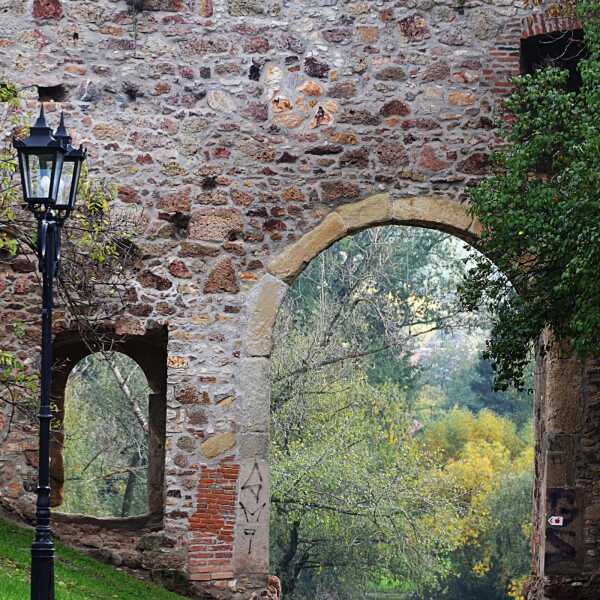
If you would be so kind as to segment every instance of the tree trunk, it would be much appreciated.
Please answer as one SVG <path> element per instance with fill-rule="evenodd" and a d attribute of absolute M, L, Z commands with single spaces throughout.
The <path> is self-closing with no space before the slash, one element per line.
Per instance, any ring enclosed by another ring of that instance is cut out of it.
<path fill-rule="evenodd" d="M 122 504 L 121 517 L 125 517 L 130 516 L 131 509 L 135 488 L 135 484 L 137 479 L 137 475 L 135 470 L 138 465 L 140 460 L 139 454 L 136 450 L 132 456 L 130 462 L 130 467 Z"/>
<path fill-rule="evenodd" d="M 297 554 L 299 541 L 299 531 L 300 521 L 294 521 L 291 525 L 290 538 L 285 552 L 280 561 L 280 572 L 282 576 L 283 596 L 286 597 L 293 593 L 296 583 L 297 575 L 294 566 L 294 560 Z"/>

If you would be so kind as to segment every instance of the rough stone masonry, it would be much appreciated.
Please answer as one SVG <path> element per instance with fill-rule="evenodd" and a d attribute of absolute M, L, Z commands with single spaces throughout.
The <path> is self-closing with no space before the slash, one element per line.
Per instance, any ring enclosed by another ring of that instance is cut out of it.
<path fill-rule="evenodd" d="M 145 370 L 153 389 L 155 431 L 153 484 L 148 516 L 122 520 L 56 514 L 54 526 L 60 535 L 119 565 L 148 568 L 173 583 L 181 579 L 201 596 L 242 599 L 278 591 L 273 581 L 268 589 L 268 529 L 269 507 L 268 439 L 270 331 L 281 297 L 305 264 L 328 245 L 357 229 L 384 223 L 409 223 L 446 230 L 473 242 L 478 232 L 462 205 L 465 187 L 486 173 L 501 98 L 510 90 L 510 77 L 519 72 L 521 40 L 545 33 L 578 29 L 570 2 L 499 0 L 0 0 L 0 78 L 15 82 L 32 113 L 41 97 L 51 118 L 64 109 L 75 137 L 89 147 L 92 176 L 107 178 L 119 187 L 114 209 L 134 214 L 144 226 L 137 275 L 131 282 L 126 313 L 107 326 L 118 348 L 135 358 Z M 531 599 L 598 599 L 600 595 L 600 387 L 597 368 L 559 355 L 539 360 L 536 400 L 537 458 Z M 6 509 L 30 518 L 35 489 L 36 431 L 30 424 L 10 421 L 8 413 L 0 416 L 0 503 Z M 19 337 L 12 324 L 31 315 L 38 301 L 34 267 L 22 259 L 0 261 L 1 334 L 3 347 L 15 348 L 34 370 L 39 332 L 34 328 Z M 56 328 L 56 354 L 63 362 L 53 390 L 60 421 L 67 372 L 85 353 L 80 340 L 59 321 Z M 54 502 L 60 511 L 61 443 L 53 449 Z M 564 531 L 548 525 L 546 519 L 557 511 L 566 518 Z"/>

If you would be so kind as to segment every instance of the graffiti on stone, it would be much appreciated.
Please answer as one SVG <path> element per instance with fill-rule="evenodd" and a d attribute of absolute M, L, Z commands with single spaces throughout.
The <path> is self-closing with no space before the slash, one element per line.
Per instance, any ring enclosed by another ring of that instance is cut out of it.
<path fill-rule="evenodd" d="M 547 495 L 547 507 L 545 563 L 547 573 L 566 574 L 577 568 L 582 559 L 581 546 L 581 539 L 582 523 L 578 490 L 571 488 L 549 488 Z"/>
<path fill-rule="evenodd" d="M 243 532 L 248 542 L 248 554 L 252 553 L 253 540 L 261 520 L 264 511 L 267 505 L 264 495 L 266 487 L 263 475 L 257 461 L 255 461 L 251 470 L 248 476 L 241 485 L 239 505 L 242 511 L 244 520 L 244 527 Z"/>

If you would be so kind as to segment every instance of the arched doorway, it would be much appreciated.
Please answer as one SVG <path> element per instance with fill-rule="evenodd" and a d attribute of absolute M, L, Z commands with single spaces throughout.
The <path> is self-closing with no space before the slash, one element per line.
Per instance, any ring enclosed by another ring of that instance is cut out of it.
<path fill-rule="evenodd" d="M 468 254 L 462 242 L 452 235 L 420 227 L 382 225 L 347 236 L 320 253 L 292 283 L 275 320 L 271 375 L 270 469 L 271 473 L 271 571 L 281 577 L 285 596 L 296 598 L 363 597 L 385 599 L 390 592 L 394 599 L 506 600 L 530 572 L 529 537 L 533 484 L 532 397 L 528 392 L 493 393 L 490 364 L 480 358 L 490 328 L 483 314 L 466 313 L 456 306 L 456 290 L 467 267 Z"/>
<path fill-rule="evenodd" d="M 290 285 L 312 259 L 335 242 L 350 234 L 375 226 L 387 224 L 411 225 L 448 232 L 475 246 L 482 227 L 469 214 L 464 205 L 443 196 L 393 198 L 388 194 L 380 194 L 356 203 L 342 206 L 328 214 L 317 226 L 288 247 L 269 264 L 268 272 L 253 290 L 247 303 L 247 324 L 243 340 L 239 385 L 241 391 L 240 412 L 240 469 L 234 566 L 238 572 L 269 573 L 269 470 L 268 459 L 269 437 L 270 379 L 273 325 L 280 305 Z M 561 467 L 556 467 L 549 459 L 551 451 L 547 446 L 548 435 L 557 440 L 564 428 L 565 420 L 560 418 L 561 411 L 574 417 L 578 407 L 584 400 L 580 395 L 581 373 L 575 370 L 571 357 L 546 357 L 538 370 L 535 385 L 535 417 L 534 421 L 536 445 L 534 516 L 533 521 L 533 573 L 536 581 L 543 577 L 548 553 L 555 551 L 547 543 L 549 533 L 546 521 L 549 475 L 553 485 L 565 488 L 574 484 L 564 467 L 566 463 L 573 465 L 574 454 L 561 447 Z M 575 564 L 574 556 L 583 557 L 583 549 L 576 545 L 571 556 L 556 554 L 554 560 L 562 563 L 567 571 Z M 579 518 L 569 523 L 574 539 L 581 539 L 583 520 L 579 510 Z M 547 403 L 561 407 L 548 412 Z M 555 538 L 564 532 L 551 532 Z M 579 390 L 573 399 L 571 390 Z M 567 437 L 576 435 L 569 430 Z"/>

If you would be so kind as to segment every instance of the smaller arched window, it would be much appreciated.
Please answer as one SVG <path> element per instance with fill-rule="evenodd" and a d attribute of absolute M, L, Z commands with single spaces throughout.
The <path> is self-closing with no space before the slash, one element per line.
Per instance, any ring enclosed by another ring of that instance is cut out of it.
<path fill-rule="evenodd" d="M 60 509 L 64 512 L 106 517 L 128 517 L 148 513 L 149 424 L 149 399 L 151 391 L 143 371 L 133 359 L 123 353 L 109 351 L 90 354 L 78 362 L 69 375 L 65 391 L 64 412 L 64 446 L 63 450 L 64 470 L 64 499 Z"/>

